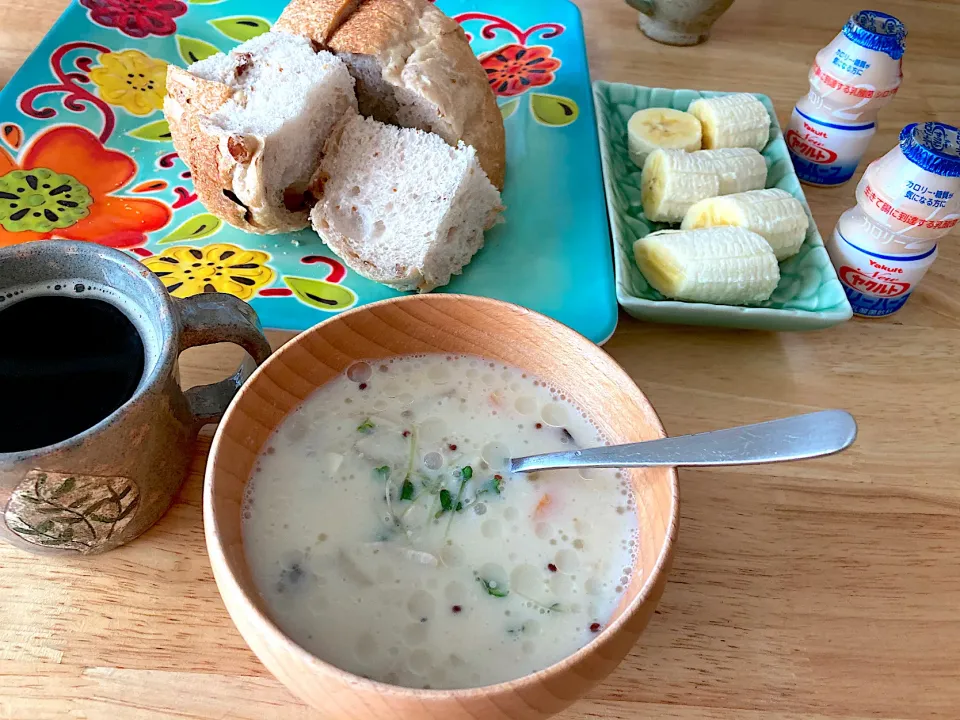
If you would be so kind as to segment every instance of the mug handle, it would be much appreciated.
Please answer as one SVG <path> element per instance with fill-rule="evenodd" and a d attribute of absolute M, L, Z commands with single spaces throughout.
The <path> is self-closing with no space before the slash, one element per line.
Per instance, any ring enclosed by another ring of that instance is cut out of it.
<path fill-rule="evenodd" d="M 270 356 L 272 350 L 262 331 L 259 320 L 254 310 L 246 303 L 235 296 L 223 293 L 203 293 L 183 299 L 175 299 L 180 319 L 180 352 L 192 347 L 222 342 L 234 343 L 242 347 L 253 359 L 258 367 Z M 244 381 L 242 365 L 231 377 L 218 382 L 192 388 L 184 392 L 190 408 L 199 425 L 218 422 L 232 399 Z"/>
<path fill-rule="evenodd" d="M 653 0 L 624 0 L 628 5 L 644 15 L 652 16 L 655 11 Z"/>

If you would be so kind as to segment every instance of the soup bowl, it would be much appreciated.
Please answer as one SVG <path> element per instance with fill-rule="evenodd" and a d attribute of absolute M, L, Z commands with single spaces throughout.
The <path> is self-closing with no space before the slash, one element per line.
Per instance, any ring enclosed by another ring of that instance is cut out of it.
<path fill-rule="evenodd" d="M 449 690 L 412 689 L 372 681 L 337 668 L 302 649 L 277 626 L 257 589 L 245 558 L 241 525 L 244 490 L 258 456 L 277 426 L 311 394 L 355 363 L 421 353 L 470 354 L 525 369 L 564 391 L 613 444 L 664 438 L 661 423 L 646 397 L 623 370 L 597 346 L 565 326 L 529 310 L 495 300 L 453 295 L 404 296 L 348 311 L 307 330 L 281 348 L 251 376 L 229 407 L 215 435 L 207 467 L 203 497 L 205 536 L 214 575 L 227 610 L 246 642 L 270 671 L 299 698 L 319 711 L 320 717 L 341 720 L 529 720 L 548 717 L 570 705 L 611 672 L 635 644 L 652 615 L 665 586 L 677 532 L 679 500 L 676 471 L 670 467 L 628 471 L 634 491 L 639 523 L 638 550 L 632 579 L 612 617 L 590 643 L 554 665 L 512 681 L 476 688 Z"/>

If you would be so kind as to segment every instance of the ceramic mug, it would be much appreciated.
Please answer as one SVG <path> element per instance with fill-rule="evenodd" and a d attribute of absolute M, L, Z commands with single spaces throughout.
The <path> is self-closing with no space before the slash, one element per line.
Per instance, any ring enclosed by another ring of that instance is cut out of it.
<path fill-rule="evenodd" d="M 638 25 L 642 32 L 651 39 L 665 44 L 685 46 L 698 44 L 706 40 L 713 24 L 732 4 L 734 0 L 626 0 L 627 4 L 640 12 Z"/>
<path fill-rule="evenodd" d="M 203 294 L 180 300 L 171 297 L 158 278 L 136 260 L 119 251 L 90 243 L 44 240 L 0 249 L 0 314 L 16 303 L 18 293 L 54 294 L 58 292 L 108 301 L 133 323 L 143 345 L 143 373 L 131 397 L 116 410 L 82 432 L 46 447 L 0 452 L 0 507 L 4 507 L 0 537 L 21 548 L 42 554 L 99 554 L 128 542 L 150 528 L 167 510 L 186 476 L 198 432 L 204 424 L 218 421 L 243 381 L 242 369 L 229 379 L 183 391 L 179 383 L 178 357 L 185 348 L 226 341 L 242 346 L 258 366 L 272 352 L 252 308 L 234 296 L 217 293 Z M 0 423 L 15 422 L 16 408 L 7 407 Z"/>

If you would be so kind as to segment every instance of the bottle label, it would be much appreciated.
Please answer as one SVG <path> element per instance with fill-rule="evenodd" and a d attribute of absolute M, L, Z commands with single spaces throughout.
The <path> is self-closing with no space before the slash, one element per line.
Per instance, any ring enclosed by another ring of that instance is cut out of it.
<path fill-rule="evenodd" d="M 871 252 L 853 243 L 842 235 L 839 224 L 826 246 L 836 268 L 840 280 L 854 313 L 861 316 L 878 317 L 894 313 L 903 306 L 936 257 L 937 250 L 936 246 L 920 254 L 911 256 L 892 256 Z"/>
<path fill-rule="evenodd" d="M 804 182 L 820 185 L 838 185 L 847 181 L 853 176 L 875 130 L 875 123 L 845 126 L 818 120 L 795 107 L 785 135 L 785 140 L 798 176 Z"/>

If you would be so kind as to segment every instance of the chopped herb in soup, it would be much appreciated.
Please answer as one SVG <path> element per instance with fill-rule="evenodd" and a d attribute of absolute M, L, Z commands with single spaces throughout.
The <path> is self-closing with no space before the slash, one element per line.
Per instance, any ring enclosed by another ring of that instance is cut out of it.
<path fill-rule="evenodd" d="M 603 445 L 601 434 L 564 394 L 522 371 L 478 358 L 426 355 L 352 366 L 344 375 L 319 389 L 282 423 L 259 458 L 244 501 L 244 546 L 254 578 L 277 624 L 305 649 L 344 670 L 383 682 L 411 687 L 450 688 L 476 687 L 514 679 L 549 666 L 587 644 L 611 617 L 630 579 L 636 551 L 637 521 L 630 484 L 615 470 L 552 471 L 523 475 L 508 472 L 509 457 Z"/>

